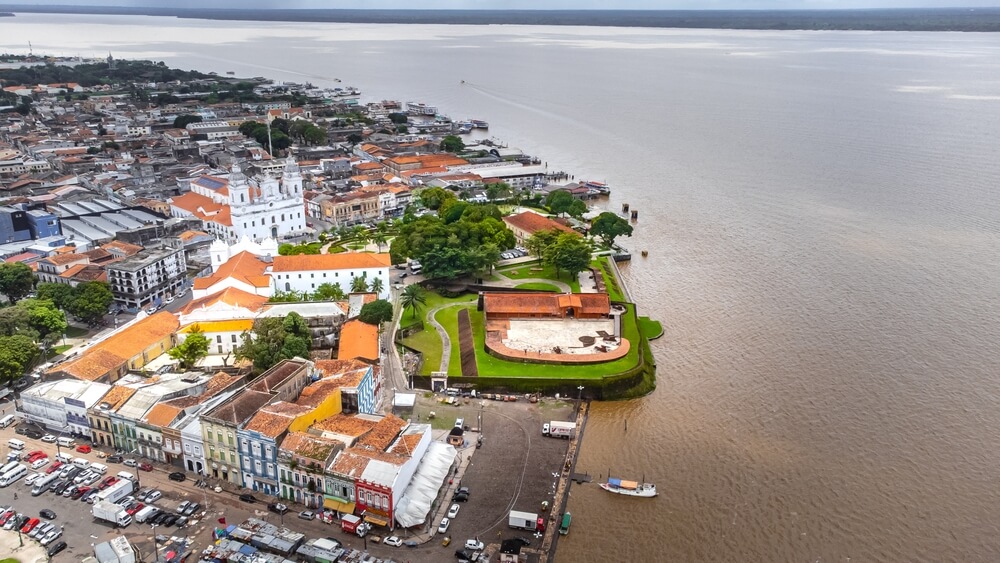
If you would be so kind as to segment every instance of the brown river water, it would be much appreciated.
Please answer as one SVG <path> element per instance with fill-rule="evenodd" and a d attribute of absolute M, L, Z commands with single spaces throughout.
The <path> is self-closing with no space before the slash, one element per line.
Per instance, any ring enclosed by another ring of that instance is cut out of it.
<path fill-rule="evenodd" d="M 610 183 L 612 210 L 627 202 L 640 211 L 635 237 L 623 241 L 637 257 L 622 270 L 642 312 L 664 322 L 665 336 L 652 344 L 658 364 L 658 389 L 643 400 L 594 404 L 577 470 L 655 482 L 661 495 L 654 500 L 615 497 L 590 484 L 572 488 L 573 529 L 559 544 L 557 562 L 650 561 L 1000 561 L 1000 386 L 997 335 L 1000 331 L 1000 198 L 997 193 L 1000 166 L 1000 44 L 995 35 L 964 33 L 746 32 L 492 26 L 327 25 L 197 21 L 135 17 L 29 15 L 0 21 L 0 48 L 21 53 L 30 39 L 36 51 L 89 56 L 155 57 L 175 66 L 328 85 L 336 78 L 362 89 L 367 97 L 431 102 L 456 119 L 476 118 L 490 121 L 488 133 L 577 176 Z"/>

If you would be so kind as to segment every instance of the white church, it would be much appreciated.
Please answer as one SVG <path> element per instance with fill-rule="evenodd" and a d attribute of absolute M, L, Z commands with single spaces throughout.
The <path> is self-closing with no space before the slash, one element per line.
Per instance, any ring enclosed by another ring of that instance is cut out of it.
<path fill-rule="evenodd" d="M 261 241 L 269 238 L 275 240 L 307 231 L 303 192 L 303 182 L 301 172 L 293 157 L 289 156 L 280 178 L 268 176 L 258 179 L 248 179 L 237 164 L 233 166 L 228 177 L 203 175 L 192 181 L 189 192 L 169 200 L 172 216 L 181 218 L 193 216 L 200 219 L 205 230 L 221 240 L 231 244 L 246 238 L 252 241 Z"/>

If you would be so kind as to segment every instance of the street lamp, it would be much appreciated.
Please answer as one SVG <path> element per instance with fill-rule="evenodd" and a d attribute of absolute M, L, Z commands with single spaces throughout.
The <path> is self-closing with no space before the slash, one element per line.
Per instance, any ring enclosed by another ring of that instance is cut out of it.
<path fill-rule="evenodd" d="M 582 400 L 582 392 L 584 389 L 584 385 L 583 387 L 582 385 L 577 387 L 578 391 L 578 400 L 577 411 L 579 412 Z"/>
<path fill-rule="evenodd" d="M 158 549 L 158 544 L 155 531 L 157 527 L 155 524 L 150 524 L 153 537 L 154 545 L 154 562 L 159 562 Z"/>

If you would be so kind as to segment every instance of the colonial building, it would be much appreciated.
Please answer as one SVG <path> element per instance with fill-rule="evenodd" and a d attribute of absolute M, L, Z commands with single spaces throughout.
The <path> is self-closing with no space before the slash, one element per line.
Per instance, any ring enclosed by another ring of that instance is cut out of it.
<path fill-rule="evenodd" d="M 275 256 L 269 272 L 272 279 L 272 285 L 275 290 L 285 292 L 292 291 L 312 293 L 321 284 L 328 283 L 338 286 L 345 294 L 352 293 L 352 283 L 355 278 L 363 278 L 370 287 L 373 280 L 378 279 L 382 287 L 378 298 L 389 298 L 389 275 L 390 259 L 389 254 L 361 253 L 346 252 L 335 254 L 304 255 L 290 256 Z"/>
<path fill-rule="evenodd" d="M 160 304 L 164 298 L 174 295 L 186 281 L 186 262 L 183 248 L 161 248 L 153 250 L 147 250 L 116 262 L 110 263 L 106 266 L 108 282 L 116 301 L 126 308 L 141 308 L 151 304 Z"/>
<path fill-rule="evenodd" d="M 238 165 L 234 165 L 228 178 L 201 176 L 190 183 L 191 192 L 171 198 L 171 214 L 175 217 L 195 217 L 201 220 L 205 230 L 217 238 L 229 243 L 235 243 L 245 236 L 255 241 L 267 238 L 278 239 L 290 234 L 306 232 L 305 213 L 301 171 L 291 156 L 286 163 L 280 180 L 269 176 L 252 181 L 246 177 Z"/>
<path fill-rule="evenodd" d="M 330 508 L 326 502 L 325 487 L 325 469 L 337 453 L 346 446 L 338 441 L 317 436 L 304 432 L 290 432 L 281 442 L 278 452 L 279 467 L 281 486 L 281 498 L 304 504 L 307 508 L 318 509 Z M 333 509 L 342 508 L 339 502 Z"/>
<path fill-rule="evenodd" d="M 504 223 L 510 228 L 519 244 L 524 244 L 525 240 L 535 233 L 544 230 L 557 230 L 568 233 L 577 234 L 574 230 L 567 226 L 554 220 L 531 211 L 526 211 L 518 214 L 507 216 L 503 218 Z"/>

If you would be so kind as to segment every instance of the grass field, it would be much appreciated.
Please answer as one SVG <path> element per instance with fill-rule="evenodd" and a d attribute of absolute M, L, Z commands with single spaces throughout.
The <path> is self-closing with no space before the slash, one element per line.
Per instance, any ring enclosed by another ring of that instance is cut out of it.
<path fill-rule="evenodd" d="M 428 375 L 439 369 L 443 351 L 443 343 L 436 330 L 427 320 L 427 316 L 432 309 L 443 305 L 472 302 L 476 300 L 476 295 L 463 295 L 456 298 L 448 298 L 432 291 L 426 291 L 424 295 L 427 303 L 421 307 L 417 318 L 424 320 L 425 329 L 403 340 L 404 345 L 419 351 L 423 354 L 423 363 L 420 374 Z M 458 352 L 457 310 L 461 307 L 449 307 L 437 313 L 436 318 L 446 330 L 451 338 L 452 348 L 449 363 L 449 368 L 458 365 Z M 401 326 L 408 326 L 416 322 L 412 320 L 411 311 L 404 311 L 401 320 Z"/>
<path fill-rule="evenodd" d="M 561 276 L 556 276 L 555 268 L 550 265 L 539 267 L 536 262 L 533 262 L 512 266 L 497 272 L 511 279 L 517 280 L 522 279 L 546 279 L 558 281 L 565 283 L 569 285 L 573 293 L 580 293 L 579 282 L 577 278 L 570 279 L 570 276 L 563 271 Z"/>
<path fill-rule="evenodd" d="M 647 339 L 652 340 L 660 337 L 663 333 L 662 324 L 658 321 L 651 319 L 648 317 L 639 317 L 638 321 L 640 330 Z"/>

